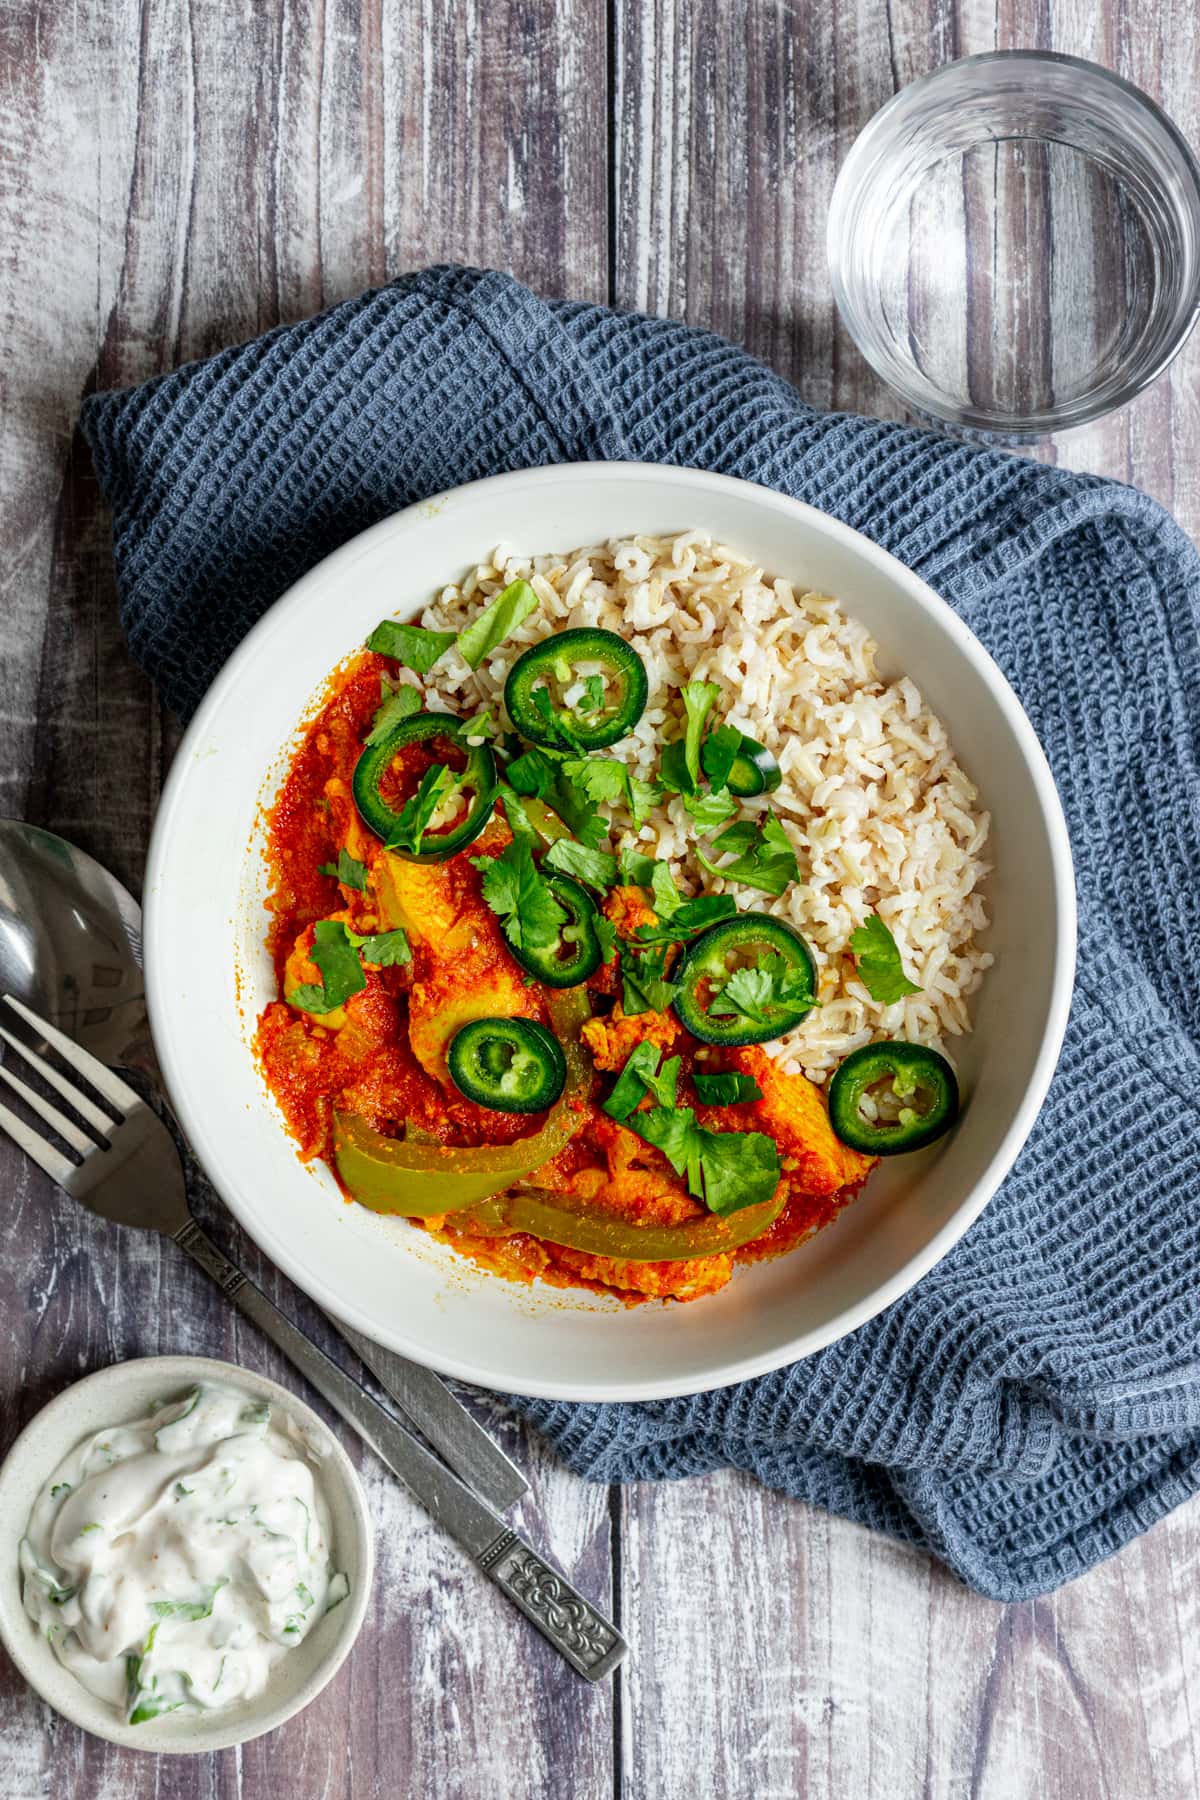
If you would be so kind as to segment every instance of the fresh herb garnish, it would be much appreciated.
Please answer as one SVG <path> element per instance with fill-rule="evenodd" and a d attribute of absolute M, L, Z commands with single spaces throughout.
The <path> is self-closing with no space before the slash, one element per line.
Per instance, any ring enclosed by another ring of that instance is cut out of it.
<path fill-rule="evenodd" d="M 655 911 L 660 921 L 665 922 L 683 906 L 684 902 L 668 864 L 656 861 L 651 869 L 650 884 Z"/>
<path fill-rule="evenodd" d="M 636 775 L 624 764 L 612 758 L 592 757 L 570 758 L 562 764 L 562 774 L 594 804 L 627 805 L 635 827 L 639 828 L 662 798 L 662 791 L 655 783 L 646 781 Z"/>
<path fill-rule="evenodd" d="M 858 972 L 872 999 L 878 1003 L 889 1005 L 908 995 L 922 992 L 921 988 L 906 977 L 898 947 L 891 932 L 878 915 L 873 914 L 850 935 L 849 946 L 857 961 Z"/>
<path fill-rule="evenodd" d="M 670 1059 L 659 1072 L 660 1049 L 650 1041 L 643 1041 L 633 1048 L 603 1109 L 612 1118 L 624 1123 L 647 1094 L 661 1107 L 674 1108 L 681 1060 L 678 1056 Z"/>
<path fill-rule="evenodd" d="M 593 674 L 583 677 L 584 693 L 575 704 L 575 711 L 582 717 L 590 717 L 604 705 L 604 680 L 599 674 Z"/>
<path fill-rule="evenodd" d="M 249 1402 L 240 1409 L 237 1420 L 238 1426 L 250 1426 L 265 1425 L 269 1423 L 271 1415 L 270 1403 L 265 1400 L 257 1400 Z"/>
<path fill-rule="evenodd" d="M 778 896 L 800 876 L 795 852 L 779 820 L 769 812 L 760 823 L 742 821 L 730 827 L 715 840 L 713 847 L 715 854 L 734 852 L 734 861 L 724 866 L 717 866 L 697 850 L 697 858 L 709 873 Z"/>
<path fill-rule="evenodd" d="M 173 1493 L 176 1500 L 191 1496 L 194 1492 L 194 1489 L 186 1487 L 182 1482 L 176 1482 L 173 1489 Z"/>
<path fill-rule="evenodd" d="M 602 913 L 598 913 L 592 923 L 601 951 L 602 962 L 606 964 L 612 961 L 617 949 L 617 934 L 615 925 Z"/>
<path fill-rule="evenodd" d="M 680 1058 L 672 1058 L 656 1076 L 659 1051 L 645 1042 L 633 1050 L 604 1109 L 665 1155 L 675 1172 L 686 1177 L 690 1194 L 703 1199 L 709 1210 L 724 1215 L 772 1198 L 780 1176 L 779 1155 L 773 1139 L 762 1133 L 715 1132 L 698 1125 L 692 1108 L 677 1108 L 674 1101 Z M 643 1090 L 658 1102 L 648 1110 L 637 1110 Z"/>
<path fill-rule="evenodd" d="M 71 1490 L 71 1484 L 64 1482 L 55 1484 L 51 1487 L 50 1494 L 50 1499 L 55 1499 L 61 1494 L 68 1494 Z"/>
<path fill-rule="evenodd" d="M 421 710 L 422 700 L 419 691 L 409 684 L 403 684 L 393 689 L 387 686 L 381 705 L 374 714 L 371 731 L 365 739 L 365 744 L 368 748 L 378 743 L 391 734 L 403 721 Z"/>
<path fill-rule="evenodd" d="M 299 1009 L 314 1014 L 324 1014 L 335 1010 L 354 994 L 366 987 L 366 979 L 358 956 L 343 921 L 325 920 L 316 923 L 310 959 L 321 969 L 323 984 L 300 984 L 285 994 L 288 1002 Z"/>
<path fill-rule="evenodd" d="M 679 985 L 666 979 L 666 947 L 636 948 L 626 941 L 620 945 L 620 969 L 622 980 L 622 1008 L 625 1016 L 634 1016 L 650 1011 L 665 1011 L 679 992 Z"/>
<path fill-rule="evenodd" d="M 727 792 L 717 793 L 681 794 L 682 803 L 695 824 L 699 835 L 706 835 L 731 818 L 737 812 L 737 803 Z"/>
<path fill-rule="evenodd" d="M 692 937 L 718 923 L 736 916 L 737 908 L 732 896 L 704 894 L 678 905 L 660 927 L 639 926 L 634 934 L 638 945 L 668 944 L 678 943 Z"/>
<path fill-rule="evenodd" d="M 525 580 L 516 580 L 510 584 L 475 620 L 457 636 L 458 651 L 473 670 L 537 608 L 538 600 L 533 588 Z"/>
<path fill-rule="evenodd" d="M 227 1578 L 221 1578 L 203 1591 L 203 1598 L 193 1601 L 158 1601 L 149 1603 L 149 1609 L 159 1620 L 175 1616 L 191 1623 L 211 1616 L 216 1595 L 227 1582 Z"/>
<path fill-rule="evenodd" d="M 343 885 L 355 891 L 362 892 L 365 888 L 367 871 L 365 864 L 354 858 L 344 848 L 339 850 L 337 864 L 318 864 L 318 872 L 333 877 Z"/>
<path fill-rule="evenodd" d="M 310 1609 L 315 1603 L 314 1597 L 311 1592 L 305 1584 L 302 1582 L 297 1584 L 296 1591 L 297 1596 L 306 1610 Z"/>
<path fill-rule="evenodd" d="M 534 864 L 527 840 L 516 836 L 499 856 L 472 858 L 473 864 L 483 872 L 482 890 L 484 900 L 501 921 L 504 934 L 514 948 L 533 950 L 549 948 L 556 941 L 567 914 Z"/>
<path fill-rule="evenodd" d="M 720 696 L 720 687 L 714 682 L 688 682 L 681 692 L 687 718 L 684 759 L 692 791 L 699 785 L 701 744 L 705 722 L 710 711 Z"/>
<path fill-rule="evenodd" d="M 444 764 L 435 764 L 424 773 L 416 793 L 405 803 L 389 836 L 386 848 L 406 851 L 413 855 L 420 854 L 423 837 L 440 805 L 454 784 L 454 778 L 450 769 Z"/>
<path fill-rule="evenodd" d="M 506 772 L 508 782 L 519 795 L 541 799 L 562 821 L 574 837 L 588 848 L 597 848 L 608 834 L 608 828 L 585 791 L 566 774 L 565 765 L 538 749 L 530 749 L 509 763 Z"/>
<path fill-rule="evenodd" d="M 708 1010 L 716 1016 L 741 1018 L 758 1027 L 793 1024 L 798 1016 L 811 1010 L 818 1004 L 811 992 L 807 969 L 788 962 L 777 950 L 761 953 L 753 966 L 734 969 L 709 1004 Z"/>
<path fill-rule="evenodd" d="M 377 967 L 402 966 L 411 962 L 411 951 L 407 935 L 403 928 L 397 927 L 386 932 L 360 937 L 350 931 L 350 940 L 360 952 L 362 962 Z"/>
<path fill-rule="evenodd" d="M 655 859 L 627 845 L 621 848 L 618 859 L 620 873 L 624 881 L 633 885 L 649 888 L 652 884 Z"/>
<path fill-rule="evenodd" d="M 698 1097 L 701 1103 L 709 1105 L 730 1105 L 759 1100 L 763 1097 L 761 1088 L 753 1077 L 739 1072 L 725 1072 L 714 1074 L 705 1074 L 697 1071 L 693 1077 Z"/>
<path fill-rule="evenodd" d="M 375 629 L 367 641 L 366 649 L 386 656 L 419 674 L 426 674 L 455 642 L 456 633 L 432 630 L 392 620 L 384 620 Z"/>
<path fill-rule="evenodd" d="M 731 725 L 720 725 L 709 732 L 703 743 L 701 751 L 701 767 L 713 790 L 718 791 L 725 788 L 734 762 L 742 746 L 742 733 Z"/>
<path fill-rule="evenodd" d="M 615 884 L 617 876 L 617 859 L 610 852 L 594 849 L 567 839 L 559 839 L 548 850 L 543 860 L 545 866 L 573 877 L 603 894 Z"/>
<path fill-rule="evenodd" d="M 695 786 L 687 766 L 685 740 L 676 740 L 665 745 L 660 758 L 659 779 L 661 786 L 669 792 L 688 793 L 693 792 Z"/>

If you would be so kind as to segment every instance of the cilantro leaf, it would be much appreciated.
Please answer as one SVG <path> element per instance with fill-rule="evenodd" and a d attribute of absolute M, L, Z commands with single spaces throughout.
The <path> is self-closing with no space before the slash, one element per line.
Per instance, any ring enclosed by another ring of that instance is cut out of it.
<path fill-rule="evenodd" d="M 781 824 L 773 814 L 767 814 L 760 825 L 747 820 L 733 825 L 716 839 L 713 846 L 715 853 L 740 852 L 730 864 L 720 867 L 711 862 L 698 849 L 696 854 L 703 867 L 712 874 L 775 895 L 781 895 L 791 883 L 800 877 L 794 850 Z"/>
<path fill-rule="evenodd" d="M 627 845 L 621 848 L 618 859 L 620 872 L 624 881 L 633 885 L 647 887 L 651 886 L 655 864 L 655 859 Z"/>
<path fill-rule="evenodd" d="M 423 837 L 440 805 L 454 783 L 452 772 L 446 765 L 436 764 L 425 772 L 415 795 L 406 802 L 387 841 L 386 848 L 405 850 L 414 855 L 420 854 Z"/>
<path fill-rule="evenodd" d="M 359 938 L 351 932 L 351 940 L 360 950 L 363 962 L 378 967 L 403 966 L 411 962 L 411 952 L 407 935 L 403 928 L 398 927 L 389 931 Z"/>
<path fill-rule="evenodd" d="M 707 715 L 720 697 L 721 689 L 717 683 L 691 681 L 681 691 L 687 718 L 684 751 L 685 762 L 692 790 L 699 784 L 701 741 Z"/>
<path fill-rule="evenodd" d="M 626 794 L 627 771 L 624 765 L 615 759 L 599 757 L 575 757 L 562 763 L 562 773 L 594 803 L 619 804 Z"/>
<path fill-rule="evenodd" d="M 300 984 L 285 995 L 291 1005 L 313 1014 L 323 1014 L 337 1009 L 349 998 L 367 985 L 357 952 L 352 945 L 346 926 L 342 921 L 325 920 L 316 923 L 311 958 L 322 972 L 323 984 Z"/>
<path fill-rule="evenodd" d="M 463 721 L 460 728 L 462 736 L 470 744 L 474 738 L 484 739 L 497 737 L 497 730 L 490 709 L 485 709 L 482 713 Z"/>
<path fill-rule="evenodd" d="M 573 836 L 588 848 L 596 849 L 608 834 L 608 827 L 584 791 L 566 774 L 564 765 L 538 749 L 530 749 L 509 763 L 506 772 L 508 782 L 519 795 L 540 798 L 566 825 Z"/>
<path fill-rule="evenodd" d="M 669 792 L 688 793 L 695 791 L 695 784 L 686 765 L 686 744 L 684 740 L 676 740 L 665 745 L 660 758 L 659 779 L 661 786 Z"/>
<path fill-rule="evenodd" d="M 704 1201 L 710 1211 L 723 1215 L 772 1199 L 781 1174 L 777 1145 L 767 1134 L 714 1131 L 697 1125 L 692 1108 L 668 1109 L 660 1106 L 628 1115 L 625 1125 L 664 1154 L 677 1174 L 685 1175 L 690 1193 Z"/>
<path fill-rule="evenodd" d="M 737 802 L 727 793 L 685 794 L 681 796 L 684 807 L 695 823 L 699 834 L 706 835 L 733 816 L 737 810 Z"/>
<path fill-rule="evenodd" d="M 850 935 L 849 945 L 857 960 L 858 971 L 872 999 L 881 1004 L 889 1005 L 908 995 L 921 992 L 921 988 L 906 977 L 898 947 L 889 929 L 877 915 L 873 914 Z"/>
<path fill-rule="evenodd" d="M 422 709 L 422 699 L 418 689 L 408 684 L 403 684 L 393 690 L 387 690 L 381 705 L 374 714 L 371 731 L 365 740 L 366 747 L 374 746 L 388 736 L 406 719 Z"/>
<path fill-rule="evenodd" d="M 681 909 L 684 900 L 677 887 L 670 866 L 663 862 L 655 861 L 652 868 L 650 884 L 654 902 L 654 909 L 660 920 L 665 922 Z"/>
<path fill-rule="evenodd" d="M 159 1601 L 149 1603 L 149 1609 L 159 1618 L 178 1617 L 193 1623 L 211 1616 L 216 1594 L 227 1583 L 225 1579 L 218 1579 L 212 1586 L 205 1589 L 203 1598 L 197 1601 L 183 1602 Z"/>
<path fill-rule="evenodd" d="M 781 1173 L 778 1149 L 774 1140 L 766 1134 L 717 1131 L 699 1128 L 701 1165 L 705 1203 L 711 1211 L 724 1216 L 747 1207 L 769 1201 L 774 1195 Z"/>
<path fill-rule="evenodd" d="M 663 789 L 653 782 L 645 780 L 631 773 L 628 782 L 628 803 L 634 826 L 638 828 L 644 824 L 650 813 L 663 800 Z"/>
<path fill-rule="evenodd" d="M 720 896 L 705 894 L 680 904 L 659 928 L 641 925 L 634 934 L 639 945 L 678 943 L 707 929 L 712 925 L 736 915 L 738 909 L 731 895 Z"/>
<path fill-rule="evenodd" d="M 506 782 L 500 781 L 497 789 L 498 797 L 513 835 L 527 840 L 531 845 L 538 840 L 538 834 L 534 825 L 524 804 L 524 797 L 520 795 Z"/>
<path fill-rule="evenodd" d="M 455 633 L 427 629 L 393 620 L 384 620 L 375 629 L 367 640 L 367 649 L 388 657 L 420 674 L 426 674 L 455 641 Z"/>
<path fill-rule="evenodd" d="M 483 871 L 483 899 L 501 921 L 505 936 L 516 949 L 545 949 L 555 943 L 567 915 L 534 865 L 528 842 L 518 836 L 499 856 L 472 858 L 474 865 Z"/>
<path fill-rule="evenodd" d="M 730 725 L 721 725 L 712 730 L 704 740 L 701 750 L 701 766 L 714 791 L 725 788 L 734 762 L 742 746 L 742 733 Z"/>
<path fill-rule="evenodd" d="M 622 979 L 622 1009 L 626 1016 L 635 1016 L 648 1011 L 664 1011 L 679 993 L 679 985 L 665 979 L 666 947 L 639 949 L 626 944 L 620 947 L 620 967 Z"/>
<path fill-rule="evenodd" d="M 657 1071 L 660 1055 L 658 1047 L 646 1039 L 635 1045 L 624 1065 L 611 1094 L 602 1109 L 612 1118 L 622 1122 L 635 1110 L 648 1090 L 644 1076 L 653 1077 Z"/>
<path fill-rule="evenodd" d="M 740 1017 L 760 1027 L 785 1025 L 810 1012 L 817 1003 L 810 991 L 807 972 L 787 962 L 777 950 L 760 954 L 754 966 L 735 969 L 709 1004 L 709 1011 L 717 1016 Z"/>
<path fill-rule="evenodd" d="M 589 717 L 600 709 L 604 703 L 604 681 L 600 675 L 593 674 L 584 677 L 585 694 L 581 696 L 575 707 L 576 712 L 582 717 Z"/>
<path fill-rule="evenodd" d="M 617 860 L 611 853 L 585 846 L 567 839 L 559 839 L 550 848 L 543 860 L 545 866 L 571 876 L 602 893 L 615 884 L 617 875 Z"/>
<path fill-rule="evenodd" d="M 607 964 L 613 960 L 617 949 L 617 934 L 615 925 L 603 913 L 598 913 L 593 924 L 599 944 L 603 963 Z"/>
<path fill-rule="evenodd" d="M 337 864 L 318 864 L 318 872 L 331 876 L 350 889 L 360 892 L 364 891 L 366 882 L 366 866 L 354 858 L 343 848 L 339 850 Z"/>
<path fill-rule="evenodd" d="M 519 579 L 511 583 L 458 637 L 458 649 L 464 659 L 473 670 L 538 607 L 537 596 L 528 582 Z"/>
<path fill-rule="evenodd" d="M 728 1105 L 760 1100 L 763 1096 L 761 1088 L 752 1076 L 736 1072 L 725 1072 L 714 1074 L 706 1074 L 696 1071 L 693 1079 L 700 1102 L 709 1105 Z"/>

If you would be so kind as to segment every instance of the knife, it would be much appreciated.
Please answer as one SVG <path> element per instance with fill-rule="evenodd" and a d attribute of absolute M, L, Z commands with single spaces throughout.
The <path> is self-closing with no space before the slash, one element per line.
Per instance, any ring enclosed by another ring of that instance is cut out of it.
<path fill-rule="evenodd" d="M 334 1316 L 327 1315 L 340 1334 L 349 1342 L 408 1420 L 434 1447 L 453 1471 L 498 1511 L 506 1511 L 529 1490 L 524 1475 L 452 1393 L 436 1373 L 385 1348 Z"/>

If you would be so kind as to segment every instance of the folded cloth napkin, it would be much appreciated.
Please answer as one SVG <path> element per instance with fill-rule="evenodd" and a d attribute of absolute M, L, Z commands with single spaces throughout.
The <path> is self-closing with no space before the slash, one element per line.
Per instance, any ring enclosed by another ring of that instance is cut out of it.
<path fill-rule="evenodd" d="M 1017 690 L 1048 753 L 1067 813 L 1078 873 L 1081 939 L 1077 990 L 1063 1057 L 1047 1103 L 1014 1173 L 961 1243 L 901 1302 L 816 1357 L 732 1389 L 648 1405 L 576 1405 L 516 1400 L 577 1472 L 603 1481 L 679 1477 L 735 1464 L 774 1486 L 934 1551 L 980 1591 L 1010 1600 L 1054 1588 L 1143 1530 L 1200 1484 L 1200 1216 L 1194 1171 L 1200 997 L 1197 555 L 1170 517 L 1138 491 L 893 424 L 815 412 L 784 382 L 731 343 L 676 323 L 539 298 L 496 272 L 431 269 L 138 388 L 88 399 L 82 422 L 113 517 L 121 612 L 132 650 L 175 708 L 186 714 L 252 621 L 315 561 L 378 518 L 436 491 L 503 470 L 569 460 L 624 458 L 699 466 L 747 478 L 816 505 L 869 535 L 930 581 L 983 640 Z"/>

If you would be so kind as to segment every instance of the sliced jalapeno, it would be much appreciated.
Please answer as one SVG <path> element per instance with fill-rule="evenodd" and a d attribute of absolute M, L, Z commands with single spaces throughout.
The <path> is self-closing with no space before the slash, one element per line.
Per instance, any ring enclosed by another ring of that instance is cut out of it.
<path fill-rule="evenodd" d="M 612 746 L 629 733 L 645 709 L 649 684 L 642 659 L 622 637 L 599 628 L 574 628 L 547 639 L 526 650 L 512 666 L 505 685 L 505 705 L 514 728 L 528 741 L 547 748 L 593 750 Z M 569 702 L 565 696 L 579 690 Z"/>
<path fill-rule="evenodd" d="M 597 908 L 584 888 L 574 878 L 544 869 L 540 871 L 543 880 L 568 916 L 554 940 L 544 948 L 508 946 L 516 961 L 546 986 L 564 988 L 580 985 L 600 967 L 603 957 L 596 926 Z"/>
<path fill-rule="evenodd" d="M 747 912 L 711 927 L 684 950 L 670 976 L 680 989 L 673 1004 L 680 1021 L 693 1036 L 706 1043 L 730 1046 L 767 1042 L 796 1026 L 815 1005 L 816 973 L 813 957 L 805 940 L 793 927 L 767 913 Z"/>
<path fill-rule="evenodd" d="M 452 1039 L 447 1052 L 447 1064 L 454 1083 L 467 1098 L 489 1109 L 507 1113 L 532 1113 L 550 1108 L 560 1097 L 566 1084 L 567 1070 L 563 1049 L 550 1031 L 537 1022 L 519 1016 L 477 1019 L 462 1027 Z"/>
<path fill-rule="evenodd" d="M 946 1059 L 931 1048 L 904 1041 L 884 1041 L 863 1046 L 845 1058 L 833 1075 L 828 1092 L 830 1122 L 838 1138 L 852 1148 L 876 1157 L 920 1149 L 945 1133 L 954 1123 L 959 1111 L 959 1091 L 954 1071 Z M 876 1116 L 872 1119 L 861 1108 L 867 1098 Z"/>
<path fill-rule="evenodd" d="M 743 734 L 741 744 L 728 773 L 726 784 L 732 793 L 741 797 L 753 796 L 773 791 L 779 787 L 782 778 L 779 764 L 773 753 L 756 740 Z"/>
<path fill-rule="evenodd" d="M 418 862 L 442 861 L 465 848 L 482 832 L 493 812 L 497 787 L 496 759 L 487 745 L 467 746 L 459 722 L 443 714 L 418 713 L 403 721 L 379 743 L 367 746 L 356 763 L 351 785 L 357 809 L 365 824 L 395 852 Z M 406 809 L 420 785 L 420 778 L 440 763 L 450 771 L 451 784 L 440 793 L 434 813 L 445 812 L 453 797 L 459 805 L 445 825 L 426 823 L 403 841 Z M 406 750 L 427 745 L 429 753 L 415 752 L 413 770 L 395 767 Z"/>

